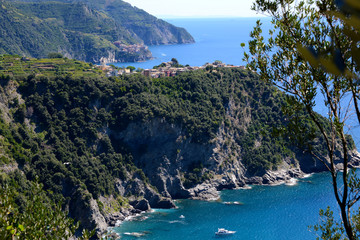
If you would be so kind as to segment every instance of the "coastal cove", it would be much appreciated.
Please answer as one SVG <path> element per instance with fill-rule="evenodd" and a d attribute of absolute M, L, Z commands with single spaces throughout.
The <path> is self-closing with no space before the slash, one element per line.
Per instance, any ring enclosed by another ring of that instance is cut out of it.
<path fill-rule="evenodd" d="M 215 239 L 215 231 L 221 227 L 238 232 L 226 239 L 247 239 L 294 240 L 315 239 L 317 234 L 309 231 L 308 226 L 319 223 L 319 209 L 330 206 L 336 209 L 330 175 L 326 172 L 315 174 L 308 178 L 300 179 L 295 186 L 284 185 L 274 186 L 254 186 L 250 189 L 230 190 L 221 191 L 221 201 L 210 202 L 193 200 L 176 200 L 177 209 L 163 210 L 156 210 L 152 213 L 144 213 L 133 221 L 125 221 L 118 227 L 113 229 L 124 239 L 143 239 L 154 240 L 159 239 L 163 240 L 172 239 Z M 153 54 L 154 59 L 146 62 L 130 63 L 117 63 L 113 65 L 125 67 L 130 65 L 138 68 L 149 69 L 163 62 L 167 62 L 176 57 L 180 64 L 194 66 L 201 66 L 208 62 L 219 60 L 226 64 L 245 65 L 242 60 L 243 50 L 240 46 L 241 42 L 247 43 L 250 38 L 249 34 L 258 18 L 239 18 L 237 19 L 167 19 L 170 23 L 186 28 L 195 39 L 196 43 L 192 44 L 156 46 L 149 46 L 150 50 Z M 360 127 L 348 130 L 354 140 L 358 150 L 360 149 Z M 321 106 L 322 100 L 319 95 L 316 110 L 321 114 L 326 115 Z M 271 25 L 269 19 L 262 18 L 265 29 Z M 237 205 L 228 205 L 223 202 L 234 202 L 235 200 L 243 204 Z"/>
<path fill-rule="evenodd" d="M 319 211 L 330 206 L 336 220 L 346 215 L 337 191 L 355 195 L 356 201 L 343 197 L 343 202 L 359 208 L 355 182 L 360 184 L 360 129 L 358 115 L 351 103 L 357 104 L 357 83 L 342 84 L 302 62 L 294 48 L 303 32 L 291 38 L 294 24 L 287 24 L 291 28 L 284 42 L 286 57 L 273 51 L 274 65 L 259 68 L 273 73 L 259 74 L 242 59 L 248 50 L 250 35 L 255 36 L 260 28 L 251 33 L 259 18 L 182 18 L 161 20 L 121 0 L 84 0 L 52 2 L 48 0 L 0 0 L 0 19 L 4 20 L 0 49 L 0 206 L 0 239 L 136 239 L 157 240 L 215 239 L 221 235 L 228 239 L 312 240 L 318 237 L 309 227 L 321 223 Z M 261 39 L 269 38 L 270 19 L 260 15 L 264 36 L 257 37 L 258 50 L 263 47 Z M 300 85 L 293 94 L 304 93 L 299 105 L 285 93 L 298 78 Z M 340 99 L 337 85 L 347 93 L 351 85 L 352 94 Z M 331 160 L 331 169 L 337 173 L 331 177 L 325 164 L 328 155 Z M 350 167 L 357 169 L 357 176 L 346 174 Z M 275 87 L 271 80 L 286 83 L 285 87 Z M 321 79 L 333 81 L 327 86 Z M 261 60 L 261 53 L 251 59 Z M 344 221 L 350 239 L 352 234 Z M 331 103 L 330 112 L 325 98 Z M 341 133 L 337 131 L 340 121 Z M 325 213 L 331 219 L 332 213 Z"/>
<path fill-rule="evenodd" d="M 134 239 L 134 235 L 142 236 L 136 239 L 159 240 L 216 239 L 214 232 L 221 227 L 238 232 L 226 239 L 242 239 L 293 240 L 316 239 L 316 233 L 310 231 L 308 227 L 319 223 L 319 210 L 330 206 L 336 209 L 336 205 L 331 184 L 330 175 L 325 173 L 312 174 L 309 178 L 299 179 L 296 185 L 258 186 L 252 186 L 251 189 L 225 190 L 221 192 L 221 200 L 217 201 L 177 200 L 177 209 L 162 210 L 158 209 L 151 213 L 142 214 L 131 221 L 126 221 L 113 230 L 120 235 L 122 239 Z M 225 202 L 238 202 L 241 204 L 225 204 Z"/>

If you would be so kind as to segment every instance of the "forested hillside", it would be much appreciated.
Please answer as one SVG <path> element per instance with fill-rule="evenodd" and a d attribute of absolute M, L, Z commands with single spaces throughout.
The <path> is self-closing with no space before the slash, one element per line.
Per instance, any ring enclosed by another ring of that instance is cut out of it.
<path fill-rule="evenodd" d="M 1 1 L 0 16 L 0 54 L 18 54 L 29 57 L 47 57 L 48 53 L 58 52 L 69 58 L 73 58 L 89 62 L 141 61 L 151 58 L 151 53 L 144 44 L 166 44 L 189 43 L 194 41 L 190 34 L 184 30 L 156 18 L 122 1 L 115 1 L 110 4 L 106 4 L 96 1 Z"/>
<path fill-rule="evenodd" d="M 49 197 L 57 202 L 62 202 L 64 209 L 69 209 L 69 215 L 82 222 L 83 226 L 90 229 L 97 226 L 99 232 L 105 230 L 107 225 L 130 214 L 153 207 L 168 208 L 174 206 L 171 199 L 178 198 L 197 198 L 206 199 L 217 194 L 214 190 L 243 186 L 248 183 L 264 184 L 284 180 L 307 172 L 323 170 L 309 155 L 298 149 L 302 146 L 310 146 L 315 151 L 325 151 L 322 142 L 302 109 L 290 118 L 280 111 L 287 103 L 285 94 L 259 80 L 252 72 L 233 68 L 224 68 L 192 71 L 173 77 L 153 79 L 138 74 L 107 78 L 90 64 L 64 59 L 51 59 L 24 61 L 17 57 L 0 55 L 0 125 L 1 141 L 0 164 L 1 184 L 22 178 L 43 183 Z M 302 138 L 292 139 L 292 133 L 286 127 L 291 125 L 296 120 L 308 142 L 304 142 Z M 286 174 L 274 177 L 273 173 L 286 168 Z M 51 64 L 53 68 L 43 68 Z"/>

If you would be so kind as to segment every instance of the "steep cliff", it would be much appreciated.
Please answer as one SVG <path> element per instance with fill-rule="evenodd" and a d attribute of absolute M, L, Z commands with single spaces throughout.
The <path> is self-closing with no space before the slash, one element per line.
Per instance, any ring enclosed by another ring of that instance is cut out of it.
<path fill-rule="evenodd" d="M 183 28 L 177 27 L 163 20 L 157 18 L 136 7 L 133 7 L 129 4 L 123 1 L 118 0 L 112 1 L 106 1 L 82 0 L 85 2 L 105 11 L 117 21 L 132 32 L 134 36 L 142 40 L 147 45 L 177 44 L 189 43 L 193 43 L 194 41 L 193 37 Z"/>
<path fill-rule="evenodd" d="M 152 56 L 146 45 L 190 43 L 195 41 L 185 29 L 176 27 L 122 1 L 66 1 L 40 1 L 29 1 L 2 1 L 0 9 L 0 54 L 18 54 L 24 56 L 42 58 L 53 52 L 58 52 L 69 58 L 73 58 L 84 61 L 97 63 L 103 60 L 107 62 L 131 62 L 149 60 Z M 137 50 L 129 52 L 119 47 L 117 43 L 124 45 L 138 45 Z"/>
<path fill-rule="evenodd" d="M 99 62 L 103 59 L 114 62 L 123 61 L 140 61 L 150 59 L 152 56 L 149 50 L 145 46 L 134 52 L 130 53 L 119 48 L 113 43 L 121 41 L 128 43 L 136 43 L 136 41 L 131 35 L 128 30 L 116 23 L 115 20 L 100 12 L 92 9 L 84 4 L 52 2 L 46 3 L 9 3 L 5 2 L 1 4 L 0 13 L 1 11 L 0 31 L 2 32 L 0 40 L 0 53 L 17 54 L 30 57 L 46 57 L 49 53 L 56 52 L 62 53 L 66 57 L 89 62 Z"/>
<path fill-rule="evenodd" d="M 219 68 L 215 70 L 202 70 L 187 72 L 171 78 L 150 79 L 139 74 L 126 76 L 106 78 L 88 64 L 62 59 L 55 64 L 44 60 L 28 61 L 15 57 L 0 56 L 0 104 L 1 112 L 0 131 L 4 137 L 0 139 L 0 144 L 5 151 L 0 152 L 0 175 L 7 174 L 18 168 L 29 181 L 40 181 L 55 200 L 63 202 L 71 217 L 81 221 L 84 228 L 97 228 L 99 234 L 109 225 L 113 225 L 131 215 L 154 208 L 170 208 L 175 206 L 172 200 L 180 198 L 207 199 L 217 199 L 219 190 L 243 187 L 249 184 L 271 184 L 284 183 L 308 173 L 324 170 L 323 164 L 304 152 L 299 143 L 291 139 L 289 134 L 276 135 L 277 129 L 290 126 L 290 120 L 281 110 L 289 96 L 261 81 L 254 73 L 234 68 Z M 319 153 L 325 153 L 323 139 L 317 133 L 307 141 Z M 304 111 L 300 111 L 294 116 L 303 120 L 305 129 L 315 130 Z M 352 149 L 352 164 L 359 165 L 360 158 L 349 135 L 349 145 Z M 40 66 L 38 61 L 47 63 Z"/>
<path fill-rule="evenodd" d="M 127 180 L 115 179 L 113 183 L 115 190 L 114 195 L 106 196 L 99 196 L 95 199 L 84 184 L 74 177 L 73 173 L 66 168 L 68 163 L 62 163 L 57 161 L 49 150 L 52 146 L 43 141 L 40 146 L 36 143 L 42 141 L 42 133 L 38 134 L 35 125 L 30 123 L 29 117 L 32 113 L 33 109 L 29 108 L 21 115 L 25 102 L 18 91 L 19 83 L 6 77 L 0 77 L 0 96 L 0 191 L 4 191 L 4 184 L 15 184 L 17 189 L 16 196 L 21 199 L 22 208 L 26 204 L 28 195 L 24 195 L 33 181 L 39 177 L 34 168 L 41 168 L 43 172 L 51 173 L 47 177 L 53 176 L 49 183 L 45 178 L 41 181 L 47 189 L 52 189 L 62 195 L 43 196 L 43 201 L 62 201 L 64 210 L 68 212 L 70 217 L 81 223 L 78 235 L 83 228 L 91 230 L 96 229 L 95 233 L 98 238 L 107 231 L 108 226 L 115 226 L 117 221 L 124 220 L 129 216 L 155 208 L 173 208 L 175 205 L 170 198 L 162 196 L 148 183 L 144 182 L 144 178 L 138 175 L 138 171 L 135 172 L 124 170 Z M 55 179 L 56 186 L 50 182 Z M 31 212 L 25 213 L 31 216 Z"/>
<path fill-rule="evenodd" d="M 245 166 L 243 145 L 239 144 L 236 138 L 239 137 L 236 132 L 242 123 L 234 118 L 231 113 L 239 115 L 238 109 L 230 107 L 226 117 L 230 122 L 230 126 L 221 125 L 216 135 L 208 144 L 194 143 L 192 138 L 188 138 L 185 130 L 179 125 L 171 124 L 164 119 L 155 119 L 145 122 L 132 123 L 123 131 L 119 133 L 113 133 L 116 139 L 123 142 L 130 148 L 133 155 L 135 165 L 141 168 L 149 179 L 151 184 L 157 188 L 162 195 L 175 199 L 188 198 L 206 200 L 213 200 L 219 198 L 218 191 L 225 189 L 234 189 L 251 184 L 268 185 L 290 183 L 296 178 L 302 178 L 311 173 L 326 171 L 326 168 L 322 162 L 305 153 L 299 149 L 294 151 L 291 155 L 285 156 L 273 167 L 255 174 Z M 350 166 L 360 167 L 360 154 L 354 149 L 351 154 Z M 188 172 L 200 176 L 200 181 L 187 186 Z M 340 156 L 337 161 L 339 168 L 342 162 Z"/>

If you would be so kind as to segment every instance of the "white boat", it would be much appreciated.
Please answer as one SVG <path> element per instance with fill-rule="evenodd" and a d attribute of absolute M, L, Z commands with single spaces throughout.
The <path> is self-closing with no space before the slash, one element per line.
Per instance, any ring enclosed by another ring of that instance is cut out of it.
<path fill-rule="evenodd" d="M 124 232 L 126 233 L 122 233 L 125 235 L 139 237 L 141 237 L 145 235 L 145 233 L 133 232 Z"/>
<path fill-rule="evenodd" d="M 231 235 L 236 233 L 236 231 L 233 231 L 227 230 L 223 228 L 218 228 L 218 231 L 214 233 L 219 236 L 224 235 Z"/>

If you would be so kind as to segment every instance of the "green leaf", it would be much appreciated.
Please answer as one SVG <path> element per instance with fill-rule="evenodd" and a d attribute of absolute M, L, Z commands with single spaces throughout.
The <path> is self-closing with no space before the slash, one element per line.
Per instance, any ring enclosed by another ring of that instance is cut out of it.
<path fill-rule="evenodd" d="M 24 231 L 25 229 L 23 225 L 19 224 L 18 227 L 20 231 Z"/>

